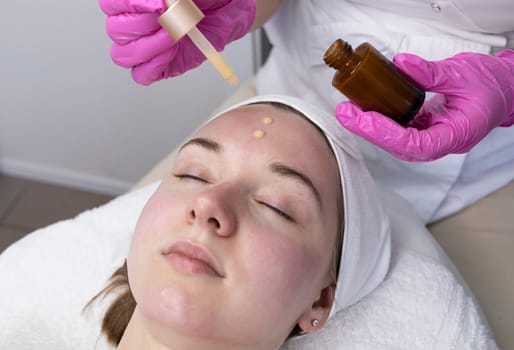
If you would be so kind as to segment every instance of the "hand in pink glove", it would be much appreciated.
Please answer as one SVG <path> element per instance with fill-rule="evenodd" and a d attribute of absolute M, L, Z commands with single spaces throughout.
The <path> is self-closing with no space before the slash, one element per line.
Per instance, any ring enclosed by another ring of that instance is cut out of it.
<path fill-rule="evenodd" d="M 138 83 L 148 85 L 156 81 L 179 75 L 201 64 L 206 58 L 186 36 L 176 43 L 159 24 L 156 19 L 168 8 L 164 0 L 99 0 L 100 8 L 108 15 L 107 24 L 107 33 L 114 42 L 111 49 L 111 57 L 115 63 L 125 68 L 132 68 L 132 78 Z M 252 26 L 255 16 L 255 0 L 195 0 L 196 5 L 201 9 L 205 16 L 197 26 L 198 28 L 218 51 L 222 51 L 227 43 L 240 38 L 246 34 Z"/>
<path fill-rule="evenodd" d="M 382 148 L 398 158 L 409 161 L 428 161 L 437 159 L 451 153 L 464 153 L 468 151 L 497 126 L 509 126 L 514 124 L 514 51 L 505 50 L 496 56 L 473 53 L 462 53 L 444 60 L 430 62 L 412 54 L 397 54 L 394 59 L 394 64 L 421 85 L 425 90 L 440 93 L 425 103 L 421 110 L 407 126 L 403 127 L 386 117 L 376 112 L 364 112 L 351 102 L 343 102 L 336 107 L 336 116 L 340 123 L 349 130 Z"/>

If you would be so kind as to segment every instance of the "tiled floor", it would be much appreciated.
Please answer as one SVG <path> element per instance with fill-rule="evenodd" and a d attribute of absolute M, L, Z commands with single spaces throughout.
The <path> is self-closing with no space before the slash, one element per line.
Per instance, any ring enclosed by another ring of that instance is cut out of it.
<path fill-rule="evenodd" d="M 85 210 L 99 206 L 111 200 L 111 196 L 32 181 L 0 174 L 0 253 L 8 246 L 28 233 L 61 220 L 73 217 Z"/>

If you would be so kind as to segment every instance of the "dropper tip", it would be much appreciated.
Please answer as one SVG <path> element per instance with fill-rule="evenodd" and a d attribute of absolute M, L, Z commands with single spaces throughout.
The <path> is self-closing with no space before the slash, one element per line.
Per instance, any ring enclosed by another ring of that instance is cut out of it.
<path fill-rule="evenodd" d="M 238 86 L 240 82 L 239 78 L 234 74 L 226 78 L 226 79 L 229 84 L 230 85 L 234 87 Z"/>

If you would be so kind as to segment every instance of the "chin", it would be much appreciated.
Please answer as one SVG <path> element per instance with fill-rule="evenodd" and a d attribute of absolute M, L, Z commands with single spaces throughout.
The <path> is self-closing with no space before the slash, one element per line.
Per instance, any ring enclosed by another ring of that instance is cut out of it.
<path fill-rule="evenodd" d="M 147 318 L 164 327 L 185 334 L 193 335 L 201 337 L 209 337 L 215 335 L 216 331 L 213 327 L 217 324 L 217 320 L 211 316 L 219 314 L 213 310 L 211 302 L 202 301 L 198 296 L 183 288 L 171 287 L 160 287 L 152 290 L 146 289 L 144 294 L 140 300 L 136 300 L 141 313 Z"/>

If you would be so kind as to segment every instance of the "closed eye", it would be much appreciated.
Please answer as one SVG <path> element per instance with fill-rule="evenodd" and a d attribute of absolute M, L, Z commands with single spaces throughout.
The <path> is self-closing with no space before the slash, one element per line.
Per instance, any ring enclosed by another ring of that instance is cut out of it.
<path fill-rule="evenodd" d="M 281 217 L 291 222 L 295 222 L 294 218 L 290 216 L 290 215 L 279 209 L 265 202 L 258 202 L 268 208 Z"/>
<path fill-rule="evenodd" d="M 202 178 L 195 175 L 189 174 L 174 174 L 175 177 L 181 179 L 188 179 L 197 181 L 205 183 L 208 183 L 208 181 Z"/>

